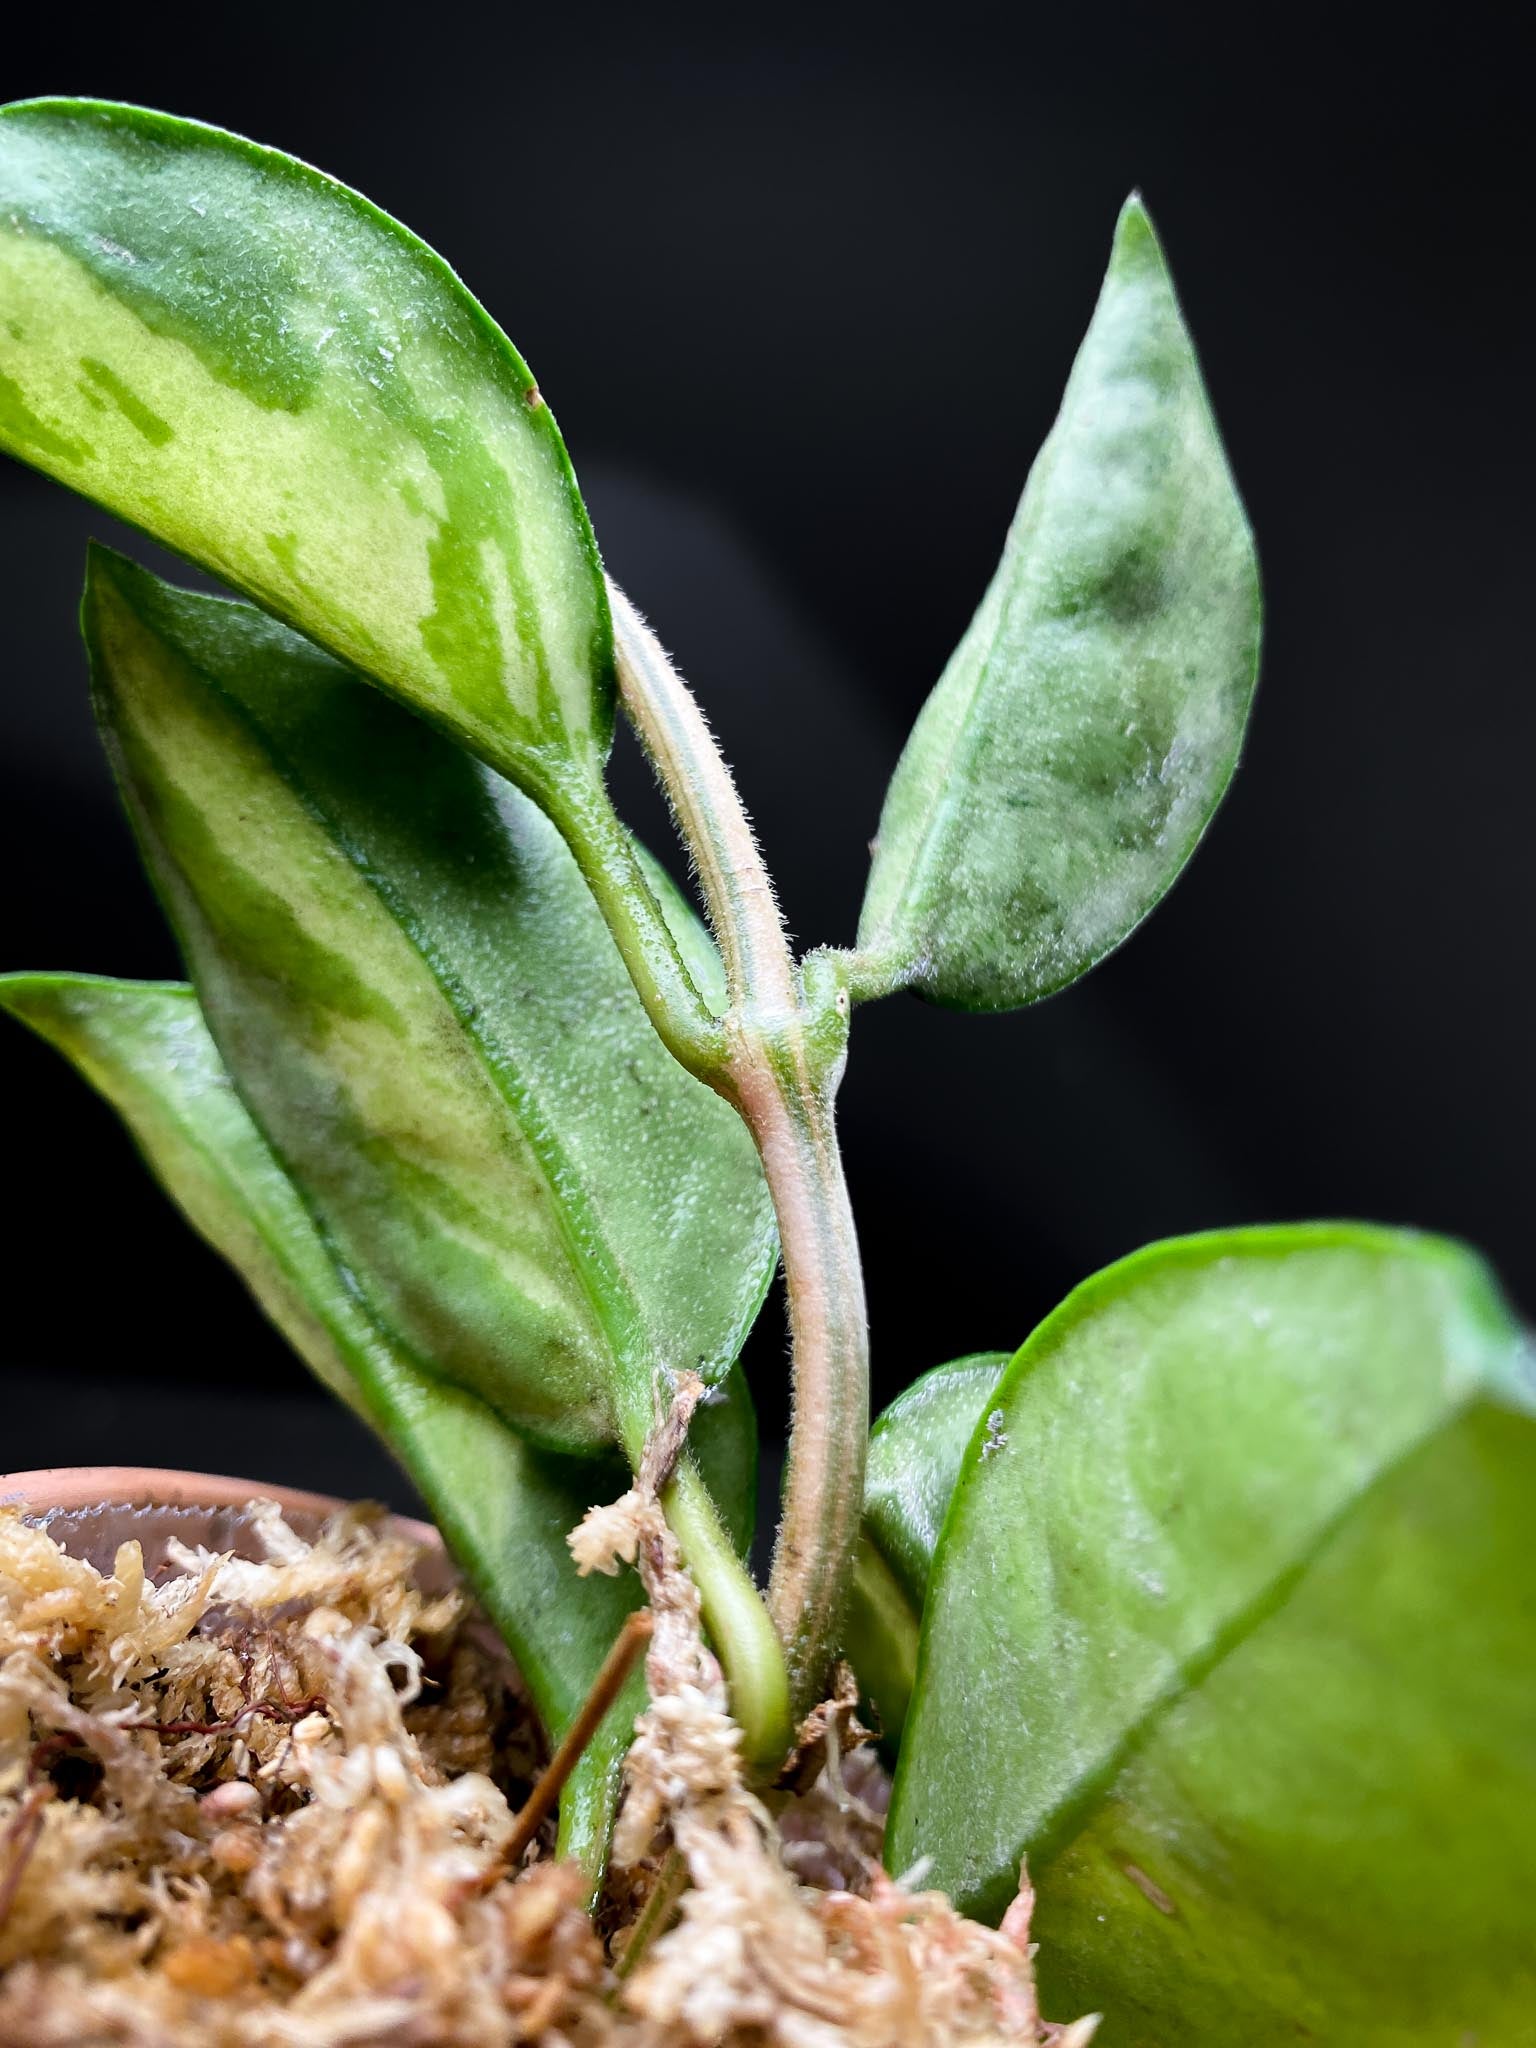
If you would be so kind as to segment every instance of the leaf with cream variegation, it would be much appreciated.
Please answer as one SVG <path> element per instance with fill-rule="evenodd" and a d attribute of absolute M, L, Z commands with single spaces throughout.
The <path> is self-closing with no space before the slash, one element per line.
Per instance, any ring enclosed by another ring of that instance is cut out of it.
<path fill-rule="evenodd" d="M 0 112 L 0 443 L 240 589 L 455 734 L 526 787 L 597 783 L 612 730 L 613 684 L 610 625 L 598 556 L 562 440 L 525 363 L 444 261 L 359 194 L 291 158 L 203 124 L 93 100 L 35 100 Z"/>
<path fill-rule="evenodd" d="M 180 935 L 205 1014 L 236 1085 L 381 1325 L 443 1379 L 473 1394 L 522 1434 L 568 1452 L 619 1442 L 638 1458 L 666 1373 L 686 1364 L 713 1382 L 729 1368 L 760 1303 L 776 1257 L 772 1214 L 751 1140 L 727 1107 L 660 1047 L 566 846 L 530 800 L 294 634 L 245 605 L 177 592 L 117 557 L 94 554 L 85 610 L 100 716 L 149 864 Z M 703 979 L 718 973 L 707 938 L 674 896 L 674 928 Z"/>
<path fill-rule="evenodd" d="M 474 1396 L 444 1384 L 373 1321 L 336 1265 L 333 1252 L 232 1087 L 190 989 L 174 984 L 140 984 L 56 974 L 0 976 L 0 1005 L 57 1047 L 118 1111 L 153 1172 L 196 1229 L 236 1268 L 266 1312 L 320 1379 L 383 1435 L 412 1477 L 490 1616 L 513 1651 L 544 1726 L 557 1741 L 574 1720 L 639 1588 L 631 1578 L 574 1580 L 565 1538 L 589 1506 L 623 1487 L 613 1461 L 562 1458 L 529 1445 Z M 584 1751 L 560 1804 L 560 1846 L 600 1880 L 619 1782 L 619 1768 L 643 1694 L 636 1683 L 612 1711 Z M 755 1428 L 745 1383 L 737 1370 L 727 1381 L 727 1398 L 702 1410 L 689 1437 L 693 1451 L 739 1547 L 751 1540 L 755 1483 Z"/>

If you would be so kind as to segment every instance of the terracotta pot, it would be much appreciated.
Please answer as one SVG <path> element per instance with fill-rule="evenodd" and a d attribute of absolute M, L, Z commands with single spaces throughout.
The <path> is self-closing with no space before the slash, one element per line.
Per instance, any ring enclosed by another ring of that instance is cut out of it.
<path fill-rule="evenodd" d="M 253 1500 L 276 1500 L 295 1532 L 308 1539 L 342 1503 L 324 1495 L 219 1475 L 143 1467 L 86 1466 L 54 1468 L 0 1475 L 0 1506 L 19 1505 L 67 1551 L 108 1572 L 119 1544 L 135 1537 L 143 1545 L 146 1570 L 153 1575 L 165 1566 L 170 1539 L 253 1558 L 259 1557 L 247 1509 Z M 424 1587 L 432 1591 L 452 1580 L 452 1569 L 435 1530 L 421 1521 L 393 1516 L 394 1527 L 427 1550 L 419 1573 Z"/>

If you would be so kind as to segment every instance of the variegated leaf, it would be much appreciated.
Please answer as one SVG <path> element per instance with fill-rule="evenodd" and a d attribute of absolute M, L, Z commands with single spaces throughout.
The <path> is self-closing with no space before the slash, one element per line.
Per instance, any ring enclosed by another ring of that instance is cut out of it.
<path fill-rule="evenodd" d="M 1032 471 L 990 589 L 912 731 L 886 798 L 860 927 L 856 987 L 867 996 L 906 986 L 938 1002 L 981 1012 L 1019 1007 L 1067 986 L 1122 941 L 1170 888 L 1206 828 L 1236 765 L 1255 682 L 1261 609 L 1254 549 L 1160 246 L 1146 212 L 1134 197 L 1122 212 L 1102 293 L 1052 431 Z"/>
<path fill-rule="evenodd" d="M 564 1538 L 588 1507 L 623 1487 L 612 1461 L 562 1458 L 530 1446 L 471 1394 L 446 1386 L 375 1323 L 336 1264 L 334 1254 L 234 1090 L 189 988 L 54 974 L 0 976 L 0 1004 L 59 1049 L 120 1114 L 150 1168 L 199 1233 L 228 1259 L 313 1372 L 379 1431 L 408 1470 L 489 1614 L 511 1647 L 545 1727 L 557 1741 L 574 1718 L 638 1590 L 632 1578 L 576 1580 Z M 585 1750 L 560 1805 L 561 1847 L 600 1879 L 624 1753 L 640 1698 L 632 1686 Z M 749 1397 L 739 1370 L 727 1382 L 727 1399 L 699 1411 L 689 1439 L 708 1484 L 741 1548 L 751 1539 L 756 1440 Z"/>
<path fill-rule="evenodd" d="M 445 1380 L 476 1396 L 522 1434 L 571 1452 L 618 1441 L 637 1457 L 673 1370 L 687 1366 L 716 1381 L 731 1365 L 761 1301 L 776 1255 L 771 1209 L 752 1142 L 732 1112 L 660 1047 L 566 846 L 532 802 L 300 638 L 248 606 L 176 592 L 120 558 L 94 554 L 85 613 L 102 724 L 151 868 L 182 941 L 203 1008 L 236 1085 L 381 1326 Z M 719 977 L 709 941 L 673 893 L 673 928 L 702 980 Z"/>
<path fill-rule="evenodd" d="M 112 103 L 63 99 L 22 102 L 0 110 L 0 446 L 89 496 L 244 592 L 455 733 L 525 787 L 595 786 L 612 729 L 611 627 L 596 549 L 559 431 L 525 364 L 440 257 L 358 194 L 292 158 L 203 125 Z"/>

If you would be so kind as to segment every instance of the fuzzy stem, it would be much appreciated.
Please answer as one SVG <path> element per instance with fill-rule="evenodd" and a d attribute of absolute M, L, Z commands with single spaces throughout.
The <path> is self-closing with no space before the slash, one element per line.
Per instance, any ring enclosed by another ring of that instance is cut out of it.
<path fill-rule="evenodd" d="M 541 791 L 541 801 L 566 840 L 606 920 L 653 1025 L 670 1052 L 689 1071 L 719 1089 L 727 1058 L 727 1031 L 703 1001 L 683 961 L 635 853 L 634 844 L 602 790 L 575 779 Z M 771 1774 L 793 1739 L 784 1657 L 766 1607 L 730 1541 L 702 1479 L 685 1456 L 661 1502 L 700 1588 L 706 1617 L 725 1671 L 748 1759 Z M 648 1413 L 620 1431 L 637 1475 L 654 1418 Z"/>
<path fill-rule="evenodd" d="M 779 1223 L 793 1349 L 794 1409 L 781 1520 L 768 1601 L 789 1665 L 791 1707 L 800 1716 L 820 1697 L 837 1635 L 859 1530 L 868 1421 L 867 1323 L 859 1252 L 836 1139 L 832 1106 L 846 1043 L 848 995 L 829 954 L 797 972 L 767 873 L 733 781 L 695 701 L 626 597 L 610 585 L 621 699 L 666 792 L 696 870 L 705 907 L 725 964 L 730 1007 L 724 1020 L 725 1057 L 708 1079 L 739 1110 L 755 1138 Z"/>
<path fill-rule="evenodd" d="M 809 1081 L 802 1058 L 790 1063 L 770 1056 L 742 1076 L 738 1101 L 757 1140 L 779 1220 L 791 1333 L 794 1403 L 780 1524 L 770 1580 L 769 1608 L 788 1659 L 792 1709 L 800 1716 L 824 1695 L 828 1664 L 835 1650 L 861 1522 L 868 1415 L 868 1338 L 861 1260 L 835 1133 L 830 1091 Z"/>
<path fill-rule="evenodd" d="M 609 581 L 621 700 L 671 804 L 680 835 L 696 867 L 700 890 L 725 969 L 729 1009 L 793 1013 L 798 1006 L 794 965 L 773 888 L 733 779 L 696 700 L 626 595 Z"/>

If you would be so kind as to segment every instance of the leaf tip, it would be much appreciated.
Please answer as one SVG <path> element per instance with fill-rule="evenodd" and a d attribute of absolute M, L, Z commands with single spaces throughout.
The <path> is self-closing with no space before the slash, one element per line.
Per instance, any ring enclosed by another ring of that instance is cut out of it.
<path fill-rule="evenodd" d="M 120 592 L 135 576 L 142 577 L 147 573 L 122 552 L 94 538 L 87 539 L 84 591 L 88 603 L 104 588 Z"/>
<path fill-rule="evenodd" d="M 98 655 L 98 630 L 103 620 L 121 612 L 138 610 L 132 596 L 133 583 L 147 575 L 135 562 L 115 549 L 93 538 L 87 541 L 85 573 L 80 604 L 80 627 L 95 669 Z"/>
<path fill-rule="evenodd" d="M 1161 269 L 1165 264 L 1160 239 L 1140 189 L 1134 187 L 1122 205 L 1117 220 L 1113 245 L 1113 262 L 1117 264 L 1128 260 L 1149 262 Z"/>
<path fill-rule="evenodd" d="M 92 539 L 87 542 L 86 567 L 79 613 L 80 631 L 87 653 L 98 716 L 118 685 L 121 649 L 146 634 L 162 637 L 157 597 L 169 590 L 149 569 L 107 544 Z"/>

